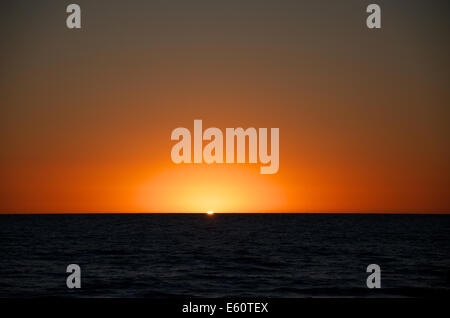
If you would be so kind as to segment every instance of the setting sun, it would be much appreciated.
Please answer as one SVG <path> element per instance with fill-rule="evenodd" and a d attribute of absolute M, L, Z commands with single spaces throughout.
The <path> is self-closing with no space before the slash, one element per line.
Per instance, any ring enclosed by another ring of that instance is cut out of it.
<path fill-rule="evenodd" d="M 212 215 L 215 213 L 212 211 L 207 211 L 206 214 L 208 215 Z"/>

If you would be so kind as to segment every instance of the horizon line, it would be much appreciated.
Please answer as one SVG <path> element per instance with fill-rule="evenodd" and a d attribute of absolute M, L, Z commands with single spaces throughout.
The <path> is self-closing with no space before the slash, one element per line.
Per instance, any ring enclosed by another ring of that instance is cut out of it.
<path fill-rule="evenodd" d="M 371 214 L 388 215 L 386 214 L 395 215 L 450 215 L 450 211 L 398 211 L 400 210 L 384 211 L 369 210 L 367 211 L 282 211 L 276 212 L 276 211 L 234 212 L 214 212 L 214 214 Z M 148 211 L 144 212 L 130 211 L 64 211 L 62 212 L 54 211 L 1 211 L 0 215 L 51 215 L 74 214 L 206 214 L 206 211 L 202 212 L 195 212 L 191 211 L 181 212 L 152 212 Z"/>

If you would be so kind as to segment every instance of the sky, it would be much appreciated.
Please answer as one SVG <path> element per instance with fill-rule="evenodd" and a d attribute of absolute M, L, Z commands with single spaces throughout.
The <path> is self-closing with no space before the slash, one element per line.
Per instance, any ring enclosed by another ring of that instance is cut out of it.
<path fill-rule="evenodd" d="M 65 1 L 2 1 L 0 15 L 0 213 L 139 212 L 347 212 L 450 213 L 450 150 L 449 31 L 449 1 L 376 1 L 382 9 L 382 29 L 372 31 L 366 27 L 366 6 L 375 1 L 283 1 L 277 0 L 179 1 L 100 1 L 76 1 L 82 11 L 82 27 L 79 31 L 66 29 Z M 280 128 L 280 161 L 278 174 L 266 175 L 259 174 L 260 164 L 174 164 L 171 159 L 171 131 L 179 126 L 193 130 L 194 119 L 202 119 L 204 128 Z"/>

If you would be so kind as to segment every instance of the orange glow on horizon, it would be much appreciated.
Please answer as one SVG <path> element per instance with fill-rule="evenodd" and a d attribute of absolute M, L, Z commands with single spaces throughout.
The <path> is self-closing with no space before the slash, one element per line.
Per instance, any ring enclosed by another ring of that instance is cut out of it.
<path fill-rule="evenodd" d="M 273 210 L 286 205 L 286 199 L 281 186 L 269 178 L 262 177 L 257 172 L 260 167 L 246 168 L 241 166 L 207 165 L 194 166 L 189 164 L 184 166 L 176 166 L 171 169 L 166 169 L 154 175 L 140 189 L 137 202 L 141 210 L 180 212 L 191 212 L 212 211 L 216 213 L 229 212 L 251 212 Z"/>

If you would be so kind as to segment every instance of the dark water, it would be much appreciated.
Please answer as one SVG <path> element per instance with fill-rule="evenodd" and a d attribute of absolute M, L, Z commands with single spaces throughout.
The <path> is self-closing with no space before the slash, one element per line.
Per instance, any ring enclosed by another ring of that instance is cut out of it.
<path fill-rule="evenodd" d="M 295 297 L 324 296 L 397 296 L 448 295 L 450 288 L 450 216 L 438 215 L 381 215 L 229 214 L 209 216 L 204 215 L 154 214 L 132 215 L 0 215 L 0 297 L 69 296 L 95 297 L 242 296 Z M 77 290 L 66 288 L 66 265 L 75 263 L 81 266 L 82 288 Z M 380 264 L 382 288 L 378 290 L 366 289 L 366 266 L 372 263 Z"/>

